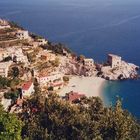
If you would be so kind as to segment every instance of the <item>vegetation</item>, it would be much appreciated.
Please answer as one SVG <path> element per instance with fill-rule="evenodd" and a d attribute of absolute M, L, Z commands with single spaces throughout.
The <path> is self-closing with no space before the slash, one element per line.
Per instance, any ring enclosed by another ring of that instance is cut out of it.
<path fill-rule="evenodd" d="M 140 139 L 140 126 L 137 121 L 133 118 L 131 114 L 126 111 L 122 109 L 122 105 L 119 99 L 114 107 L 107 107 L 109 108 L 104 107 L 101 99 L 97 97 L 83 98 L 80 101 L 73 105 L 67 101 L 62 100 L 59 96 L 55 94 L 51 94 L 45 99 L 45 94 L 41 94 L 39 88 L 36 88 L 36 94 L 32 98 L 23 103 L 23 113 L 19 114 L 18 119 L 15 115 L 4 112 L 0 105 L 0 140 L 23 140 L 27 139 L 30 140 L 93 140 L 91 139 L 98 140 L 136 140 Z"/>
<path fill-rule="evenodd" d="M 4 97 L 7 99 L 12 99 L 13 101 L 17 101 L 15 100 L 19 97 L 19 93 L 18 90 L 14 90 L 7 93 L 4 93 Z"/>
<path fill-rule="evenodd" d="M 63 79 L 66 83 L 67 82 L 69 81 L 69 77 L 68 76 L 64 76 Z"/>
<path fill-rule="evenodd" d="M 43 39 L 43 37 L 38 35 L 34 33 L 31 33 L 30 35 L 34 40 Z"/>
<path fill-rule="evenodd" d="M 36 54 L 34 53 L 28 53 L 27 55 L 28 61 L 34 63 L 36 59 Z"/>
<path fill-rule="evenodd" d="M 17 67 L 13 67 L 12 70 L 12 74 L 14 78 L 15 78 L 19 76 L 19 68 Z"/>
<path fill-rule="evenodd" d="M 10 114 L 4 111 L 1 105 L 0 106 L 0 140 L 21 140 L 21 133 L 23 124 L 21 120 L 17 118 L 14 114 Z"/>
<path fill-rule="evenodd" d="M 57 95 L 51 94 L 46 100 L 44 97 L 40 98 L 41 96 L 38 97 L 38 95 L 27 102 L 24 106 L 24 111 L 21 115 L 21 117 L 24 121 L 25 125 L 23 128 L 22 138 L 28 138 L 31 140 L 59 140 L 63 139 L 64 140 L 69 140 L 73 139 L 78 140 L 88 140 L 92 139 L 97 140 L 124 140 L 128 139 L 133 140 L 140 138 L 140 126 L 134 118 L 129 113 L 122 109 L 121 104 L 119 100 L 114 107 L 105 108 L 100 98 L 94 98 L 96 97 L 88 98 L 84 98 L 76 105 L 71 105 L 69 102 L 61 100 Z M 30 108 L 31 112 L 29 114 L 26 108 Z"/>
<path fill-rule="evenodd" d="M 77 61 L 82 62 L 84 61 L 85 57 L 84 55 L 81 55 L 77 57 Z"/>
<path fill-rule="evenodd" d="M 10 79 L 3 77 L 0 76 L 0 89 L 8 87 L 11 87 L 12 88 L 19 84 L 21 81 L 21 80 L 17 78 L 11 79 Z"/>
<path fill-rule="evenodd" d="M 3 63 L 4 62 L 12 61 L 12 57 L 10 56 L 6 57 L 3 59 Z"/>
<path fill-rule="evenodd" d="M 4 77 L 1 77 L 0 75 L 0 89 L 5 88 L 10 86 L 10 80 Z"/>
<path fill-rule="evenodd" d="M 58 67 L 60 63 L 59 58 L 55 58 L 55 60 L 53 61 L 51 61 L 52 66 L 57 67 Z"/>
<path fill-rule="evenodd" d="M 70 53 L 72 53 L 72 51 L 67 47 L 63 44 L 59 43 L 57 44 L 53 44 L 49 42 L 48 44 L 40 46 L 44 49 L 52 50 L 52 51 L 57 54 L 66 55 L 65 52 Z"/>
<path fill-rule="evenodd" d="M 23 30 L 25 29 L 18 24 L 13 21 L 10 21 L 9 23 L 12 29 L 13 28 L 17 28 Z"/>

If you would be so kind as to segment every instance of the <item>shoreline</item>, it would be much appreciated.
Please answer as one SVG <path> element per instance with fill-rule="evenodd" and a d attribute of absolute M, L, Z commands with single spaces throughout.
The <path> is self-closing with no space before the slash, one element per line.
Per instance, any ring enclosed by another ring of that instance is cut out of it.
<path fill-rule="evenodd" d="M 65 96 L 65 94 L 70 92 L 72 91 L 77 92 L 81 94 L 85 94 L 88 97 L 94 96 L 95 97 L 100 97 L 102 96 L 101 93 L 103 89 L 104 85 L 106 81 L 105 79 L 98 77 L 84 77 L 76 76 L 72 76 L 69 81 L 68 85 L 65 86 L 57 93 L 61 96 Z"/>

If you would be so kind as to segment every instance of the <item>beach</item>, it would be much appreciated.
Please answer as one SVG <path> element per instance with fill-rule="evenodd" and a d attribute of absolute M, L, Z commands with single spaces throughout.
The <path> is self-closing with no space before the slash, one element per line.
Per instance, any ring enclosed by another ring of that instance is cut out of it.
<path fill-rule="evenodd" d="M 97 96 L 100 97 L 101 95 L 102 89 L 104 85 L 106 80 L 103 79 L 99 77 L 84 77 L 74 76 L 72 77 L 71 77 L 67 86 L 66 86 L 61 90 L 60 90 L 59 94 L 60 96 L 64 96 L 66 92 L 67 93 L 70 93 L 68 92 L 72 91 L 84 94 L 88 97 L 94 96 L 97 97 Z"/>

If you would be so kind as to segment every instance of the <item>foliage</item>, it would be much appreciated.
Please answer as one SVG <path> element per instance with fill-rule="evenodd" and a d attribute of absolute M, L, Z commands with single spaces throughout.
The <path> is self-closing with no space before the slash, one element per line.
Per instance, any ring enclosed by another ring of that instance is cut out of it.
<path fill-rule="evenodd" d="M 32 38 L 36 40 L 41 39 L 43 39 L 43 37 L 38 35 L 34 33 L 32 33 L 30 34 Z"/>
<path fill-rule="evenodd" d="M 72 51 L 67 47 L 63 44 L 60 43 L 56 44 L 49 43 L 45 45 L 40 46 L 44 49 L 52 50 L 52 51 L 57 54 L 64 55 L 64 51 L 66 51 L 68 53 L 72 53 Z"/>
<path fill-rule="evenodd" d="M 70 103 L 66 101 L 62 100 L 55 94 L 50 94 L 48 98 L 41 97 L 41 96 L 33 98 L 23 107 L 27 109 L 27 105 L 31 110 L 30 114 L 26 111 L 21 115 L 23 120 L 25 121 L 25 125 L 23 130 L 23 134 L 25 137 L 29 137 L 29 139 L 34 140 L 41 139 L 39 140 L 49 139 L 53 140 L 58 139 L 69 140 L 73 139 L 78 140 L 86 140 L 90 139 L 101 140 L 124 140 L 128 139 L 132 140 L 140 137 L 140 125 L 136 121 L 129 113 L 122 109 L 120 100 L 117 102 L 115 107 L 105 108 L 100 98 L 93 97 L 89 98 L 84 98 L 76 105 Z M 28 116 L 29 119 L 25 118 Z"/>
<path fill-rule="evenodd" d="M 3 88 L 4 88 L 10 85 L 10 80 L 6 79 L 8 78 L 2 77 L 0 75 L 0 89 Z"/>
<path fill-rule="evenodd" d="M 17 78 L 11 79 L 10 79 L 3 77 L 0 76 L 0 86 L 1 90 L 3 88 L 9 87 L 13 88 L 21 82 L 21 80 Z"/>
<path fill-rule="evenodd" d="M 0 104 L 0 140 L 21 140 L 21 132 L 23 124 L 21 121 L 22 120 L 20 120 L 13 114 L 6 113 L 1 106 Z"/>
<path fill-rule="evenodd" d="M 13 28 L 17 28 L 23 30 L 25 29 L 18 24 L 13 21 L 10 21 L 9 23 L 12 29 Z"/>
<path fill-rule="evenodd" d="M 36 58 L 36 54 L 34 53 L 28 53 L 27 56 L 29 62 L 35 62 Z"/>
<path fill-rule="evenodd" d="M 12 70 L 12 74 L 14 78 L 15 78 L 19 76 L 19 68 L 17 67 L 13 67 Z"/>
<path fill-rule="evenodd" d="M 51 61 L 52 66 L 57 67 L 58 67 L 60 63 L 59 58 L 55 58 L 55 60 L 53 61 Z"/>
<path fill-rule="evenodd" d="M 12 60 L 12 58 L 13 57 L 9 56 L 5 58 L 4 57 L 3 62 L 7 62 Z"/>
<path fill-rule="evenodd" d="M 11 99 L 15 101 L 19 96 L 19 92 L 16 90 L 12 91 L 11 91 L 7 93 L 4 93 L 4 97 L 7 99 Z"/>
<path fill-rule="evenodd" d="M 69 77 L 68 76 L 64 76 L 63 79 L 66 83 L 67 82 L 69 81 Z"/>
<path fill-rule="evenodd" d="M 81 55 L 77 57 L 77 61 L 82 62 L 84 61 L 85 57 L 84 55 Z"/>

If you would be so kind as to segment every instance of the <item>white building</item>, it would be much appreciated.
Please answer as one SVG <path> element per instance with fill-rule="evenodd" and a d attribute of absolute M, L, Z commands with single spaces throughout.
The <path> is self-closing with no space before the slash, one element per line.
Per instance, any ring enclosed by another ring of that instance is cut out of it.
<path fill-rule="evenodd" d="M 108 54 L 108 62 L 111 67 L 114 68 L 121 66 L 122 62 L 121 57 L 113 54 Z"/>
<path fill-rule="evenodd" d="M 0 76 L 4 77 L 8 77 L 8 74 L 9 68 L 12 63 L 11 61 L 9 62 L 1 62 L 0 65 Z"/>
<path fill-rule="evenodd" d="M 24 83 L 22 87 L 22 97 L 26 97 L 31 96 L 34 92 L 34 86 L 32 81 L 27 81 L 29 82 Z"/>
<path fill-rule="evenodd" d="M 36 40 L 38 41 L 38 45 L 44 45 L 48 43 L 48 41 L 43 38 L 44 39 L 40 39 Z"/>
<path fill-rule="evenodd" d="M 24 55 L 22 49 L 16 46 L 14 47 L 10 48 L 12 47 L 10 47 L 6 49 L 6 51 L 9 57 L 10 56 L 11 56 L 13 60 L 14 56 L 16 57 L 16 61 L 19 62 L 21 62 L 28 63 L 28 59 L 27 56 Z"/>
<path fill-rule="evenodd" d="M 90 58 L 85 58 L 84 61 L 84 65 L 90 67 L 92 67 L 94 64 L 94 60 Z"/>
<path fill-rule="evenodd" d="M 30 39 L 29 32 L 24 30 L 19 30 L 20 31 L 17 31 L 16 35 L 19 39 L 23 40 L 21 39 Z"/>
<path fill-rule="evenodd" d="M 58 90 L 63 88 L 63 82 L 61 81 L 59 82 L 57 82 L 50 84 L 50 87 L 53 87 L 53 90 Z"/>
<path fill-rule="evenodd" d="M 62 73 L 54 72 L 50 74 L 45 76 L 40 76 L 38 77 L 38 81 L 41 86 L 43 86 L 47 85 L 51 83 L 55 83 L 57 81 L 63 81 L 63 74 Z"/>

